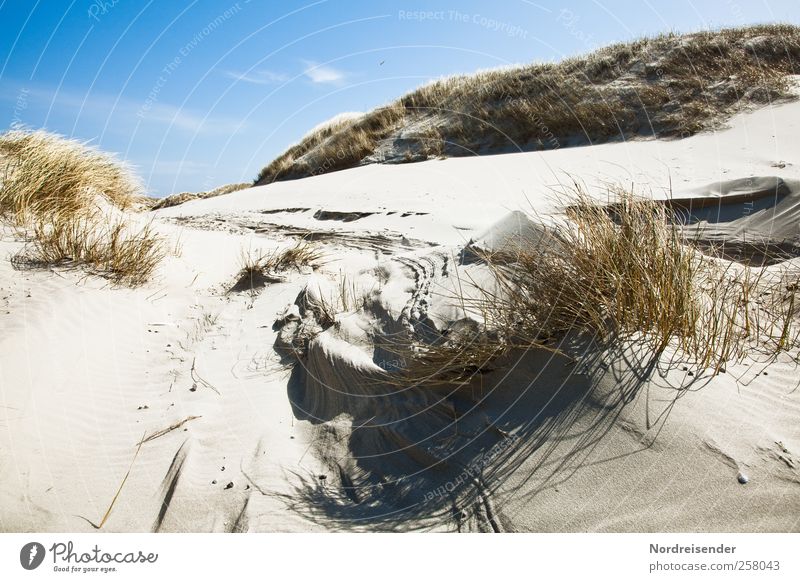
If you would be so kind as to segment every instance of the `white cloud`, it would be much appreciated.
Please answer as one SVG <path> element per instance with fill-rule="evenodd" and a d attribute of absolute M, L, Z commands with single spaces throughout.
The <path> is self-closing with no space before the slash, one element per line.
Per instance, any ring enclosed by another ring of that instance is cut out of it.
<path fill-rule="evenodd" d="M 364 112 L 343 112 L 335 116 L 320 123 L 307 132 L 301 139 L 301 140 L 327 127 L 343 122 L 357 119 L 364 116 Z"/>
<path fill-rule="evenodd" d="M 145 122 L 153 122 L 176 129 L 197 133 L 225 133 L 243 129 L 239 119 L 220 117 L 214 117 L 195 113 L 185 108 L 181 108 L 171 105 L 156 102 L 146 109 L 138 108 L 135 114 Z"/>
<path fill-rule="evenodd" d="M 332 67 L 318 64 L 312 61 L 304 61 L 305 66 L 304 75 L 315 84 L 339 84 L 343 82 L 347 76 L 345 72 Z"/>
<path fill-rule="evenodd" d="M 242 72 L 234 71 L 226 71 L 225 74 L 229 77 L 238 81 L 254 84 L 262 85 L 282 83 L 288 80 L 288 76 L 280 73 L 276 73 L 272 71 L 264 70 L 259 71 Z"/>

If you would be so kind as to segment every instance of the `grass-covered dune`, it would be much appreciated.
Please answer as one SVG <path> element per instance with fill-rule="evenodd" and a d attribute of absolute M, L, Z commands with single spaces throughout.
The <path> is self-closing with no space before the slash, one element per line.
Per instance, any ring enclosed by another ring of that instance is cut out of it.
<path fill-rule="evenodd" d="M 442 79 L 423 86 L 393 102 L 361 116 L 341 119 L 313 131 L 262 169 L 255 181 L 256 185 L 332 172 L 368 163 L 421 161 L 430 157 L 469 155 L 558 148 L 635 137 L 685 137 L 723 123 L 730 115 L 745 108 L 792 97 L 790 76 L 800 72 L 800 28 L 789 25 L 763 25 L 688 34 L 667 34 L 609 46 L 589 54 L 553 63 L 538 63 Z"/>

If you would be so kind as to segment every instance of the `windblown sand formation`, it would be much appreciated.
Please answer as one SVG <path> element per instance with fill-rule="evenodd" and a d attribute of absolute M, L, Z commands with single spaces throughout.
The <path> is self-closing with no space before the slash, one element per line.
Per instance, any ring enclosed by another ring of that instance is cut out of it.
<path fill-rule="evenodd" d="M 591 337 L 566 335 L 544 345 L 509 350 L 498 356 L 484 351 L 485 360 L 464 360 L 470 342 L 480 342 L 480 314 L 461 309 L 453 301 L 470 295 L 462 287 L 492 280 L 486 266 L 464 249 L 512 243 L 516 247 L 544 239 L 544 229 L 518 213 L 512 213 L 463 249 L 406 252 L 396 258 L 405 269 L 361 271 L 357 276 L 373 280 L 372 291 L 331 320 L 325 320 L 316 306 L 330 296 L 318 280 L 311 281 L 296 299 L 297 319 L 279 322 L 278 346 L 297 360 L 288 386 L 296 416 L 318 427 L 314 447 L 330 471 L 322 492 L 312 478 L 296 489 L 289 502 L 299 509 L 304 498 L 316 519 L 332 519 L 343 524 L 367 522 L 376 528 L 397 529 L 399 521 L 423 527 L 445 523 L 458 530 L 501 531 L 549 528 L 538 514 L 539 506 L 561 517 L 569 528 L 655 530 L 668 526 L 669 518 L 690 528 L 689 514 L 728 528 L 756 529 L 762 517 L 744 516 L 729 522 L 718 509 L 720 490 L 736 495 L 739 479 L 749 479 L 753 471 L 769 470 L 771 455 L 780 455 L 792 429 L 785 425 L 751 452 L 737 429 L 736 411 L 718 409 L 710 395 L 740 382 L 762 385 L 756 360 L 732 365 L 716 378 L 712 371 L 675 365 L 674 354 L 655 353 L 645 341 L 604 344 Z M 665 443 L 684 438 L 697 439 L 692 445 L 726 467 L 727 477 L 715 475 L 711 485 L 696 491 L 691 479 L 680 486 L 657 459 L 674 454 Z M 446 361 L 430 371 L 417 369 L 416 354 L 396 348 L 416 342 L 423 346 L 456 341 L 464 348 L 450 352 L 457 366 L 468 366 L 464 373 L 453 379 Z M 593 506 L 608 507 L 621 492 L 609 483 L 624 476 L 645 481 L 644 490 L 625 490 L 626 502 L 635 508 L 631 515 L 613 517 Z M 660 478 L 676 486 L 668 496 L 685 504 L 678 516 L 657 515 L 644 522 L 654 490 L 665 496 Z M 796 515 L 775 521 L 772 526 L 792 528 Z M 780 412 L 785 422 L 799 411 L 795 405 Z M 579 503 L 569 493 L 591 497 Z M 751 401 L 769 397 L 769 388 Z M 709 418 L 715 430 L 705 433 Z M 693 402 L 681 407 L 683 396 Z M 639 462 L 651 468 L 643 474 Z"/>
<path fill-rule="evenodd" d="M 800 251 L 800 218 L 798 202 L 800 198 L 800 181 L 769 177 L 753 177 L 721 182 L 689 193 L 690 197 L 673 199 L 668 203 L 674 208 L 679 209 L 679 213 L 686 222 L 683 230 L 686 236 L 693 237 L 707 246 L 717 248 L 728 258 L 753 262 L 775 262 L 797 256 Z"/>

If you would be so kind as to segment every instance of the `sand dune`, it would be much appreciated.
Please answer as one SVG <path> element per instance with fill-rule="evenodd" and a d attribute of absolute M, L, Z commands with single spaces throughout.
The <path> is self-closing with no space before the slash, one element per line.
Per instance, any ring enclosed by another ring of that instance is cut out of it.
<path fill-rule="evenodd" d="M 128 469 L 130 474 L 102 531 L 325 531 L 336 530 L 553 531 L 798 531 L 800 524 L 800 400 L 795 362 L 788 355 L 766 369 L 754 359 L 733 365 L 716 377 L 670 366 L 635 342 L 602 349 L 572 335 L 560 340 L 561 354 L 548 350 L 510 351 L 458 391 L 439 384 L 399 387 L 390 378 L 407 364 L 392 349 L 394 337 L 469 337 L 480 317 L 451 298 L 460 285 L 490 280 L 487 268 L 472 251 L 541 238 L 543 225 L 564 212 L 552 190 L 572 175 L 603 201 L 603 182 L 633 183 L 686 212 L 686 235 L 735 247 L 758 237 L 791 253 L 797 243 L 800 106 L 794 102 L 734 117 L 729 129 L 681 140 L 628 142 L 554 151 L 425 162 L 404 166 L 371 166 L 243 191 L 154 211 L 155 226 L 182 250 L 164 262 L 154 282 L 135 290 L 119 289 L 77 270 L 15 270 L 7 260 L 0 264 L 0 528 L 5 531 L 95 531 Z M 327 259 L 320 268 L 288 272 L 283 280 L 253 291 L 230 292 L 239 275 L 241 251 L 282 249 L 298 238 L 311 239 Z M 0 250 L 12 255 L 23 243 L 4 230 Z"/>

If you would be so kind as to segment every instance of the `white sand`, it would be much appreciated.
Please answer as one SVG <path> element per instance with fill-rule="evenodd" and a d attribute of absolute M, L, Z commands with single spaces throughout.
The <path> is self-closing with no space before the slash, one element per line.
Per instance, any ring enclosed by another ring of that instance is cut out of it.
<path fill-rule="evenodd" d="M 480 233 L 513 210 L 533 208 L 544 216 L 555 209 L 546 192 L 571 174 L 602 195 L 602 182 L 633 182 L 663 198 L 671 181 L 675 198 L 719 182 L 761 175 L 800 181 L 800 102 L 738 115 L 727 130 L 674 141 L 641 141 L 544 152 L 443 160 L 399 166 L 372 166 L 242 191 L 156 212 L 156 226 L 180 245 L 182 253 L 164 263 L 152 284 L 136 290 L 114 289 L 78 271 L 14 271 L 6 259 L 0 263 L 0 529 L 6 531 L 94 531 L 129 468 L 140 439 L 194 416 L 175 430 L 144 443 L 103 531 L 519 530 L 524 531 L 798 531 L 800 527 L 800 390 L 794 365 L 779 362 L 764 373 L 749 361 L 688 392 L 673 389 L 687 382 L 685 370 L 637 378 L 634 373 L 646 365 L 636 353 L 599 354 L 577 369 L 549 353 L 512 356 L 488 384 L 457 395 L 416 388 L 399 392 L 380 384 L 381 370 L 401 366 L 375 344 L 376 332 L 390 336 L 408 326 L 458 329 L 461 312 L 441 295 L 453 283 L 455 257 L 470 239 L 490 240 Z M 273 345 L 296 334 L 297 320 L 273 330 L 275 319 L 303 293 L 334 293 L 344 275 L 368 307 L 350 311 L 311 342 L 307 359 L 292 371 Z M 234 282 L 242 249 L 275 249 L 296 234 L 317 236 L 330 261 L 314 274 L 295 273 L 255 294 L 225 294 Z M 4 231 L 0 248 L 5 258 L 23 244 Z M 775 237 L 796 237 L 796 221 L 785 219 Z"/>

